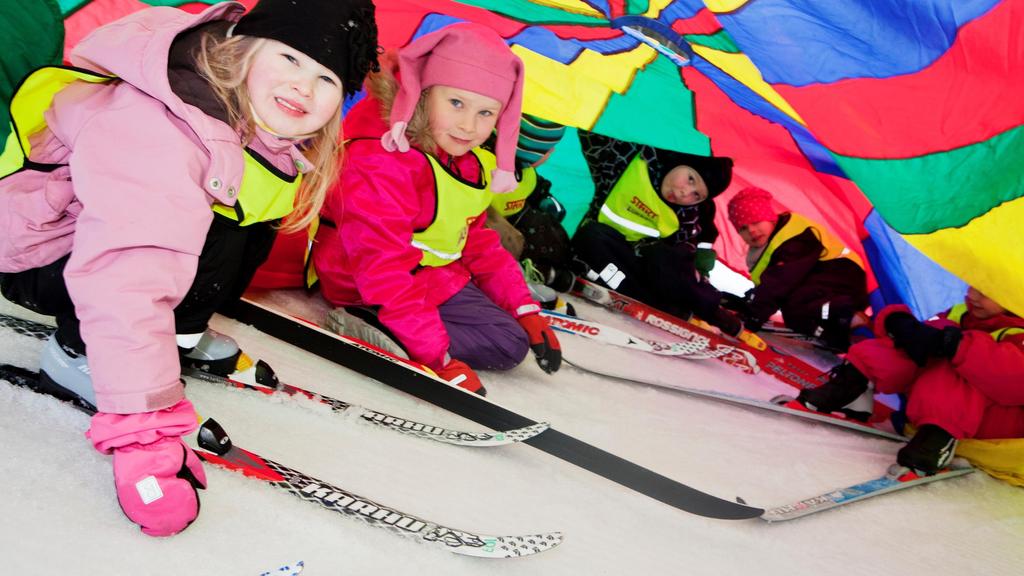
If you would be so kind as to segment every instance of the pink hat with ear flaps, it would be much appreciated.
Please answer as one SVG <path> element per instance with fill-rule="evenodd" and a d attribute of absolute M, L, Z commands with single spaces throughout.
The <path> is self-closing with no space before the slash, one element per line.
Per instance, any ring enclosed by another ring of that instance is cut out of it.
<path fill-rule="evenodd" d="M 420 37 L 399 52 L 401 87 L 393 103 L 390 116 L 391 129 L 380 138 L 384 149 L 407 152 L 409 145 L 404 131 L 414 112 L 423 90 L 435 85 L 443 85 L 471 91 L 498 100 L 503 105 L 496 124 L 497 134 L 496 151 L 497 169 L 492 173 L 491 189 L 495 192 L 510 191 L 515 188 L 514 163 L 520 123 L 524 69 L 523 63 L 508 47 L 499 35 L 489 28 L 473 23 L 458 23 Z"/>

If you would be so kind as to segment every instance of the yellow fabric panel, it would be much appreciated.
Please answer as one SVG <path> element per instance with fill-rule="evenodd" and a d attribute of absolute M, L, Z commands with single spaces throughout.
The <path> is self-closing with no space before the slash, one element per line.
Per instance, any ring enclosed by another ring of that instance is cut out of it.
<path fill-rule="evenodd" d="M 647 11 L 643 15 L 649 18 L 656 19 L 664 9 L 676 0 L 649 0 L 649 6 Z"/>
<path fill-rule="evenodd" d="M 523 60 L 527 72 L 524 87 L 523 111 L 554 122 L 585 129 L 591 129 L 603 111 L 613 91 L 623 94 L 628 88 L 638 70 L 654 59 L 657 53 L 649 47 L 641 46 L 629 52 L 606 57 L 586 49 L 571 65 L 564 65 L 518 45 L 513 45 L 511 50 Z"/>
<path fill-rule="evenodd" d="M 616 93 L 623 94 L 627 92 L 638 70 L 643 69 L 657 57 L 657 51 L 645 44 L 640 44 L 635 48 L 626 52 L 610 55 L 603 55 L 590 50 L 584 50 L 569 67 L 579 72 L 605 84 Z"/>
<path fill-rule="evenodd" d="M 523 112 L 566 125 L 588 129 L 592 128 L 611 95 L 611 90 L 595 80 L 574 72 L 567 66 L 516 45 L 511 48 L 523 61 L 527 72 L 523 90 Z"/>
<path fill-rule="evenodd" d="M 735 10 L 747 4 L 750 0 L 704 0 L 704 4 L 714 13 L 727 13 Z"/>
<path fill-rule="evenodd" d="M 966 439 L 959 442 L 955 455 L 963 457 L 990 475 L 1015 486 L 1024 487 L 1024 439 L 994 439 L 990 440 Z"/>
<path fill-rule="evenodd" d="M 24 158 L 18 140 L 12 127 L 11 127 L 5 144 L 0 155 L 0 177 L 10 174 L 19 169 L 24 164 Z"/>
<path fill-rule="evenodd" d="M 759 71 L 744 53 L 730 53 L 698 45 L 692 45 L 695 52 L 726 73 L 749 88 L 783 112 L 801 124 L 805 124 L 799 115 L 769 84 L 765 82 Z"/>
<path fill-rule="evenodd" d="M 1003 204 L 976 218 L 961 228 L 948 228 L 925 235 L 903 235 L 908 242 L 951 272 L 1016 314 L 1024 316 L 1024 282 L 1020 281 L 1020 271 L 1024 269 L 1024 244 L 1021 240 L 1020 228 L 1024 218 L 1024 196 Z"/>
<path fill-rule="evenodd" d="M 603 13 L 589 5 L 585 2 L 581 0 L 530 0 L 531 3 L 543 6 L 557 8 L 571 13 L 601 18 L 606 17 Z"/>

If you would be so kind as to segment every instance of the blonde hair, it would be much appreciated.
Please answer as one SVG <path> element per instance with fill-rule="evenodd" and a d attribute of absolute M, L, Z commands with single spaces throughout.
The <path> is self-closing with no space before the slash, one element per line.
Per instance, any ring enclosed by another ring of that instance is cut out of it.
<path fill-rule="evenodd" d="M 390 125 L 390 115 L 393 104 L 400 87 L 392 69 L 397 68 L 397 54 L 392 50 L 380 57 L 380 72 L 372 72 L 367 76 L 366 87 L 369 94 L 381 102 L 381 116 L 386 125 Z M 423 152 L 436 156 L 437 145 L 430 133 L 426 102 L 430 87 L 422 92 L 414 112 L 406 128 L 406 135 L 410 142 Z"/>
<path fill-rule="evenodd" d="M 256 52 L 267 40 L 250 36 L 223 37 L 212 33 L 203 33 L 196 60 L 199 73 L 206 79 L 226 110 L 229 124 L 238 132 L 243 145 L 247 145 L 255 135 L 256 125 L 251 113 L 251 100 L 247 90 L 246 81 Z M 319 213 L 328 191 L 337 177 L 342 153 L 341 108 L 339 104 L 339 109 L 329 122 L 299 146 L 312 164 L 304 175 L 296 197 L 293 211 L 284 218 L 281 228 L 284 233 L 296 232 L 305 229 Z"/>

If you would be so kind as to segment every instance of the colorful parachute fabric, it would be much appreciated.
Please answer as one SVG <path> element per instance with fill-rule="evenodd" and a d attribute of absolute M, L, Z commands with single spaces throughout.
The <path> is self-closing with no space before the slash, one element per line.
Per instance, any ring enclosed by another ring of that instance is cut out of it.
<path fill-rule="evenodd" d="M 772 190 L 782 209 L 796 210 L 827 225 L 853 249 L 862 252 L 863 223 L 871 207 L 855 185 L 845 178 L 829 152 L 814 139 L 785 101 L 766 82 L 700 1 L 623 2 L 519 1 L 515 2 L 399 0 L 380 4 L 377 15 L 386 47 L 402 46 L 417 36 L 456 21 L 469 20 L 488 25 L 500 33 L 527 64 L 527 81 L 524 93 L 524 111 L 554 121 L 624 139 L 692 153 L 728 155 L 737 160 L 733 187 L 718 201 L 723 205 L 736 190 L 754 184 Z M 590 202 L 592 187 L 575 138 L 569 133 L 540 172 L 555 183 L 553 189 L 569 210 L 568 227 L 573 229 Z M 744 269 L 745 246 L 719 209 L 722 237 L 716 247 L 722 260 L 737 270 Z"/>
<path fill-rule="evenodd" d="M 946 307 L 963 293 L 963 284 L 916 252 L 919 248 L 944 267 L 1018 312 L 1024 311 L 1024 289 L 1009 272 L 1024 265 L 1024 250 L 1013 236 L 1013 216 L 1023 216 L 1021 122 L 1020 92 L 1022 0 L 861 0 L 837 3 L 810 3 L 794 0 L 392 0 L 377 3 L 382 45 L 396 49 L 419 35 L 460 20 L 478 21 L 497 30 L 528 65 L 524 111 L 565 124 L 666 148 L 731 156 L 736 160 L 736 181 L 720 202 L 748 183 L 771 190 L 782 208 L 799 211 L 824 224 L 872 263 L 886 300 L 906 300 L 922 317 Z M 66 19 L 65 46 L 69 48 L 94 27 L 149 5 L 176 5 L 195 12 L 211 3 L 179 0 L 48 0 L 37 5 L 57 7 Z M 555 192 L 571 210 L 567 226 L 572 229 L 586 207 L 592 189 L 573 134 L 568 134 L 543 172 L 556 182 Z M 729 266 L 742 271 L 744 246 L 722 216 L 718 252 Z"/>
<path fill-rule="evenodd" d="M 790 104 L 816 138 L 834 155 L 843 171 L 860 187 L 884 221 L 912 245 L 1018 314 L 1024 314 L 1024 286 L 1016 272 L 1024 268 L 1024 255 L 1019 224 L 1024 216 L 1024 101 L 1020 97 L 1024 83 L 1024 3 L 1019 0 L 930 0 L 910 3 L 893 0 L 806 3 L 793 0 L 709 2 L 720 21 L 773 88 Z"/>

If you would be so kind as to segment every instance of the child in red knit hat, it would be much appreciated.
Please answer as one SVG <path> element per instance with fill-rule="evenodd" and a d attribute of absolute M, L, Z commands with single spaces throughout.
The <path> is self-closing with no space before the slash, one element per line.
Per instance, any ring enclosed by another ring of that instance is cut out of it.
<path fill-rule="evenodd" d="M 831 346 L 844 350 L 848 348 L 851 325 L 868 304 L 865 272 L 859 257 L 821 225 L 793 212 L 777 212 L 773 206 L 773 197 L 767 190 L 749 186 L 735 195 L 728 204 L 728 218 L 749 247 L 746 261 L 755 287 L 748 292 L 745 299 L 728 304 L 741 313 L 748 328 L 756 331 L 772 314 L 781 309 L 786 326 L 796 331 L 820 338 Z"/>
<path fill-rule="evenodd" d="M 515 188 L 514 163 L 522 100 L 523 64 L 493 30 L 477 24 L 459 23 L 417 38 L 367 81 L 368 96 L 351 109 L 345 120 L 346 150 L 339 187 L 328 197 L 312 257 L 325 299 L 338 308 L 328 316 L 329 328 L 399 350 L 468 390 L 484 392 L 474 369 L 510 369 L 518 364 L 532 348 L 542 369 L 552 373 L 562 361 L 558 341 L 541 316 L 514 258 L 501 247 L 498 234 L 484 226 L 492 192 L 508 192 Z M 496 129 L 495 170 L 485 170 L 476 150 Z"/>

